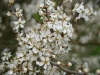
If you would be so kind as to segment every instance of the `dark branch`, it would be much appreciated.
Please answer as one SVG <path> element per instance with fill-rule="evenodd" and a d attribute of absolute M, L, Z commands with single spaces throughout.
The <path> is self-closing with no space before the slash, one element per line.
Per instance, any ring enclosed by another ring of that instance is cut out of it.
<path fill-rule="evenodd" d="M 58 67 L 60 69 L 65 72 L 69 74 L 82 75 L 84 75 L 84 73 L 81 73 L 74 71 L 69 70 L 59 65 L 52 61 L 50 61 L 51 64 Z"/>

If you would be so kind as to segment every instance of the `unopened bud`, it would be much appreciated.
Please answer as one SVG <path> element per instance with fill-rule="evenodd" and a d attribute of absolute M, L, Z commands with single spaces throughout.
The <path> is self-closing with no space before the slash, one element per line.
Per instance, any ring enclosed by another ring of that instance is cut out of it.
<path fill-rule="evenodd" d="M 82 70 L 78 70 L 79 73 L 82 73 Z"/>
<path fill-rule="evenodd" d="M 9 0 L 9 3 L 12 4 L 14 3 L 14 0 Z"/>
<path fill-rule="evenodd" d="M 68 67 L 72 66 L 72 63 L 71 62 L 67 62 L 66 66 L 70 66 Z"/>
<path fill-rule="evenodd" d="M 86 74 L 89 70 L 88 68 L 84 68 L 83 70 Z"/>
<path fill-rule="evenodd" d="M 61 63 L 62 62 L 58 61 L 57 64 L 60 65 Z"/>
<path fill-rule="evenodd" d="M 67 65 L 72 66 L 72 63 L 70 62 L 67 63 L 69 64 Z"/>
<path fill-rule="evenodd" d="M 7 16 L 11 16 L 11 14 L 8 10 L 7 15 Z"/>
<path fill-rule="evenodd" d="M 57 56 L 53 55 L 52 54 L 52 58 L 55 58 Z"/>
<path fill-rule="evenodd" d="M 100 74 L 100 69 L 97 69 L 96 72 L 98 74 Z"/>
<path fill-rule="evenodd" d="M 25 68 L 23 69 L 25 73 L 27 72 L 27 68 Z"/>

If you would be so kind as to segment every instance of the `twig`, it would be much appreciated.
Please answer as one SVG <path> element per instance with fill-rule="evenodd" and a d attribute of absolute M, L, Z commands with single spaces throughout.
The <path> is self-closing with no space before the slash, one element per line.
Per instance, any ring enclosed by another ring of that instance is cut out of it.
<path fill-rule="evenodd" d="M 47 9 L 46 5 L 46 1 L 44 0 L 44 4 L 45 8 L 46 11 L 45 11 L 47 19 L 49 20 L 48 10 Z"/>
<path fill-rule="evenodd" d="M 60 69 L 64 71 L 69 74 L 82 75 L 84 75 L 84 73 L 81 73 L 74 71 L 69 70 L 59 65 L 52 61 L 50 61 L 51 64 L 58 67 Z"/>
<path fill-rule="evenodd" d="M 11 51 L 19 45 L 17 44 L 13 46 L 10 50 Z"/>
<path fill-rule="evenodd" d="M 83 46 L 89 46 L 87 45 L 95 46 L 99 46 L 100 44 L 99 42 L 95 42 L 85 43 L 77 42 L 73 40 L 70 42 L 73 44 L 77 44 Z"/>
<path fill-rule="evenodd" d="M 60 7 L 63 2 L 63 0 L 61 0 L 59 4 Z"/>
<path fill-rule="evenodd" d="M 93 5 L 93 7 L 97 4 L 100 0 L 96 0 L 96 1 Z"/>

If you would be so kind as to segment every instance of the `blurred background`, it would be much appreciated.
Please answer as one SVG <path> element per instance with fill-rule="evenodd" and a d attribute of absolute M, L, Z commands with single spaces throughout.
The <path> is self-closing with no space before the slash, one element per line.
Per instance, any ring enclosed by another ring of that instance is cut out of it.
<path fill-rule="evenodd" d="M 100 0 L 93 8 L 97 13 L 98 14 L 94 17 L 92 17 L 90 21 L 86 22 L 85 23 L 84 19 L 81 19 L 76 22 L 72 21 L 73 26 L 74 30 L 74 32 L 73 37 L 72 37 L 70 42 L 71 46 L 71 50 L 67 53 L 69 54 L 65 54 L 58 58 L 63 62 L 70 61 L 74 65 L 69 69 L 75 70 L 80 69 L 85 70 L 90 72 L 95 73 L 97 69 L 100 69 Z M 17 18 L 13 16 L 9 17 L 5 15 L 8 13 L 6 12 L 11 11 L 8 6 L 8 0 L 0 0 L 0 59 L 4 52 L 10 52 L 15 53 L 17 49 L 18 45 L 18 42 L 16 40 L 16 34 L 13 30 L 13 21 L 17 20 L 15 19 Z M 23 9 L 24 18 L 26 21 L 25 27 L 31 26 L 36 24 L 37 23 L 38 23 L 37 19 L 35 17 L 36 12 L 37 14 L 37 10 L 38 4 L 42 2 L 44 0 L 15 0 L 15 4 L 13 5 L 13 9 L 16 9 L 16 7 Z M 64 8 L 64 12 L 68 15 L 70 15 L 72 14 L 71 10 L 72 10 L 76 2 L 78 3 L 82 3 L 80 2 L 85 1 L 85 6 L 89 8 L 93 6 L 93 4 L 97 1 L 95 0 L 73 0 L 73 2 L 71 3 L 64 2 L 61 4 Z M 57 5 L 58 5 L 64 0 L 53 0 L 55 1 Z M 61 58 L 64 57 L 63 59 Z M 1 63 L 1 58 L 0 61 Z"/>

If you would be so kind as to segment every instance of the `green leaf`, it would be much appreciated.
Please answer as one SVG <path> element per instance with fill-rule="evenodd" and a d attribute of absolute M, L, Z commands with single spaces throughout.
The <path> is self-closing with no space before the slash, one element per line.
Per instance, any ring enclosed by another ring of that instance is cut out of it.
<path fill-rule="evenodd" d="M 42 21 L 40 14 L 39 16 L 39 13 L 35 13 L 33 16 L 37 22 L 42 23 L 43 23 L 43 19 Z"/>

